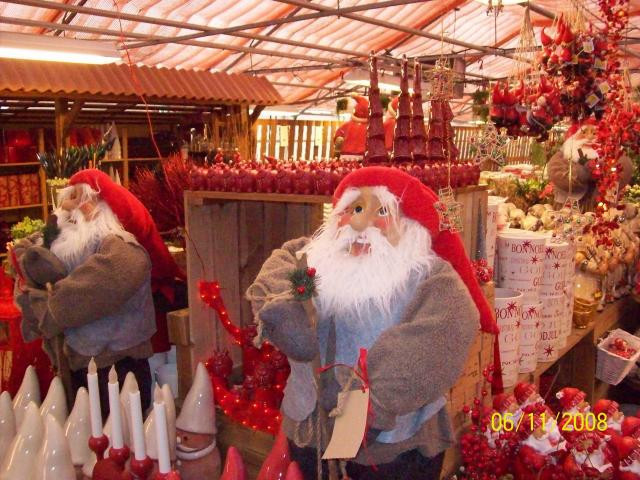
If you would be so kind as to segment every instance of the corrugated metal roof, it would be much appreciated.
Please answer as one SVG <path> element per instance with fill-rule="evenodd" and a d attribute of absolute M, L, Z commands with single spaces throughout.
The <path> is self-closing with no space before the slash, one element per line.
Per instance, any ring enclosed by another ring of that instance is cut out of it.
<path fill-rule="evenodd" d="M 473 0 L 398 1 L 392 6 L 388 2 L 369 0 L 316 0 L 307 4 L 291 0 L 88 0 L 82 4 L 86 8 L 144 16 L 147 21 L 117 18 L 80 10 L 70 21 L 70 27 L 102 29 L 108 33 L 67 31 L 65 35 L 80 38 L 124 40 L 130 45 L 141 41 L 140 37 L 173 38 L 198 32 L 198 28 L 223 28 L 250 25 L 233 33 L 221 34 L 210 33 L 187 44 L 168 41 L 155 45 L 131 48 L 130 53 L 134 62 L 150 66 L 218 71 L 229 73 L 259 72 L 272 81 L 291 85 L 278 85 L 277 89 L 285 103 L 300 105 L 305 102 L 333 107 L 333 99 L 323 99 L 332 88 L 345 88 L 341 76 L 355 64 L 364 64 L 369 50 L 398 58 L 404 54 L 412 57 L 454 52 L 466 55 L 469 73 L 497 78 L 509 75 L 515 67 L 512 59 L 439 42 L 441 33 L 452 39 L 485 47 L 509 48 L 517 45 L 524 10 L 523 5 L 506 6 L 497 17 L 486 13 L 487 7 Z M 51 3 L 35 6 L 34 0 L 9 0 L 25 3 L 31 6 L 0 2 L 0 17 L 60 23 L 64 13 Z M 570 8 L 573 0 L 535 0 L 534 4 L 554 14 Z M 51 35 L 52 29 L 0 23 L 0 29 Z M 585 16 L 598 25 L 598 0 L 584 0 Z M 640 28 L 640 0 L 630 0 L 631 27 Z M 289 16 L 304 16 L 316 17 L 275 25 L 249 26 L 257 22 L 279 21 Z M 538 34 L 541 27 L 551 23 L 544 15 L 531 11 L 531 18 Z M 637 45 L 629 45 L 636 56 L 629 57 L 631 67 L 638 66 L 640 54 Z M 353 14 L 335 14 L 338 7 L 343 10 L 353 7 L 371 7 Z M 407 33 L 402 28 L 413 28 L 433 38 Z M 316 8 L 334 10 L 324 17 Z M 293 59 L 292 55 L 314 57 L 318 59 Z M 324 87 L 317 89 L 294 86 L 299 84 Z M 343 50 L 343 52 L 327 52 L 323 47 Z M 232 97 L 235 85 L 225 85 Z M 371 22 L 388 22 L 387 26 L 373 25 Z M 73 2 L 56 0 L 58 6 Z M 258 49 L 250 53 L 237 49 Z M 261 35 L 261 39 L 252 39 L 250 35 Z M 183 87 L 175 89 L 185 95 Z M 311 64 L 319 67 L 309 71 Z"/>
<path fill-rule="evenodd" d="M 131 67 L 123 64 L 93 65 L 68 64 L 21 60 L 0 59 L 0 92 L 48 94 L 89 95 L 96 98 L 103 97 L 126 97 L 137 98 L 142 92 L 148 100 L 170 102 L 181 102 L 271 105 L 282 103 L 281 96 L 266 78 L 239 74 L 213 73 L 202 71 L 135 66 Z"/>

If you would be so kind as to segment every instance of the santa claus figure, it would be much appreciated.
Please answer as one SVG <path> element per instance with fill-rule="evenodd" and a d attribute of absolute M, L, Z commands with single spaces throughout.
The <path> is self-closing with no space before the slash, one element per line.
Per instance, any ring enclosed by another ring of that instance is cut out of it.
<path fill-rule="evenodd" d="M 480 325 L 487 331 L 496 332 L 491 312 L 476 282 L 458 234 L 439 230 L 439 220 L 434 206 L 437 196 L 416 179 L 398 169 L 382 167 L 367 167 L 352 172 L 343 179 L 335 193 L 333 210 L 327 221 L 311 239 L 303 238 L 287 242 L 268 259 L 248 293 L 265 337 L 289 357 L 291 368 L 282 406 L 284 432 L 290 440 L 292 459 L 298 462 L 307 480 L 316 479 L 316 454 L 314 429 L 319 407 L 329 411 L 335 407 L 338 393 L 350 388 L 351 369 L 338 367 L 327 369 L 320 377 L 321 388 L 316 391 L 312 362 L 318 354 L 323 365 L 338 364 L 356 366 L 362 349 L 366 349 L 366 366 L 370 395 L 370 409 L 367 442 L 347 464 L 346 470 L 351 479 L 438 479 L 444 452 L 454 441 L 444 396 L 460 375 L 470 345 Z M 313 304 L 317 313 L 317 332 L 313 329 L 302 303 L 288 295 L 292 288 L 288 277 L 298 266 L 297 257 L 306 253 L 308 266 L 314 269 L 318 285 Z M 333 427 L 330 420 L 326 426 L 330 435 Z"/>
<path fill-rule="evenodd" d="M 615 476 L 616 480 L 640 480 L 640 440 L 624 436 L 620 436 L 612 439 L 611 442 L 616 451 L 619 462 L 618 465 L 618 470 Z"/>
<path fill-rule="evenodd" d="M 71 177 L 68 187 L 62 190 L 45 238 L 38 236 L 23 241 L 16 247 L 14 259 L 21 277 L 15 298 L 22 311 L 22 329 L 26 342 L 42 336 L 46 348 L 61 377 L 68 380 L 69 398 L 74 398 L 77 390 L 86 384 L 87 365 L 93 356 L 96 361 L 101 388 L 101 402 L 104 417 L 108 408 L 107 377 L 109 368 L 114 365 L 121 384 L 128 372 L 133 372 L 140 388 L 144 408 L 149 407 L 151 379 L 148 357 L 153 354 L 150 339 L 157 329 L 152 294 L 152 281 L 171 282 L 180 272 L 161 239 L 149 212 L 130 192 L 115 183 L 103 172 L 94 169 L 81 171 Z"/>
<path fill-rule="evenodd" d="M 563 469 L 568 478 L 595 479 L 609 479 L 613 478 L 614 471 L 615 453 L 608 444 L 606 439 L 594 432 L 589 432 L 585 431 L 579 433 L 577 437 L 570 442 L 569 449 L 569 453 L 566 457 L 563 463 Z"/>
<path fill-rule="evenodd" d="M 385 118 L 383 123 L 385 136 L 385 147 L 388 152 L 392 152 L 393 148 L 393 141 L 396 122 L 397 117 L 398 113 L 398 107 L 399 97 L 395 96 L 388 104 L 386 109 Z"/>
<path fill-rule="evenodd" d="M 603 433 L 610 436 L 620 435 L 622 432 L 622 424 L 625 417 L 622 411 L 619 410 L 619 405 L 617 402 L 607 399 L 601 399 L 596 402 L 593 407 L 593 412 L 597 420 L 601 418 L 602 415 L 605 415 L 607 426 L 606 430 Z"/>
<path fill-rule="evenodd" d="M 621 423 L 621 433 L 623 436 L 627 436 L 635 438 L 640 440 L 640 418 L 635 416 L 627 416 Z"/>
<path fill-rule="evenodd" d="M 185 399 L 179 415 L 176 420 L 177 446 L 176 445 L 177 466 L 182 480 L 198 480 L 206 478 L 219 478 L 221 467 L 220 453 L 216 446 L 216 439 L 215 408 L 212 383 L 203 364 L 199 363 L 197 367 L 192 385 Z"/>
<path fill-rule="evenodd" d="M 569 477 L 564 476 L 561 464 L 566 453 L 566 442 L 560 433 L 553 414 L 550 410 L 526 414 L 526 429 L 522 429 L 524 438 L 514 464 L 515 480 L 562 480 Z"/>
<path fill-rule="evenodd" d="M 523 410 L 527 407 L 531 405 L 544 405 L 544 399 L 540 395 L 537 390 L 537 385 L 526 382 L 520 382 L 515 386 L 514 391 L 514 395 L 520 407 L 520 410 Z"/>
<path fill-rule="evenodd" d="M 353 95 L 356 104 L 350 120 L 341 125 L 336 131 L 334 137 L 334 146 L 336 155 L 345 160 L 361 160 L 365 152 L 368 118 L 369 102 L 364 96 Z"/>
<path fill-rule="evenodd" d="M 502 393 L 495 396 L 493 400 L 493 409 L 500 414 L 503 420 L 512 421 L 516 425 L 517 425 L 522 414 L 522 410 L 519 409 L 518 402 L 513 394 Z"/>
<path fill-rule="evenodd" d="M 550 159 L 547 165 L 549 180 L 553 183 L 556 203 L 563 205 L 568 201 L 578 200 L 588 209 L 593 210 L 597 193 L 594 179 L 591 172 L 592 161 L 598 159 L 598 154 L 596 140 L 596 121 L 590 118 L 581 124 L 575 124 L 566 132 L 565 139 L 561 149 Z M 623 155 L 619 160 L 622 169 L 618 172 L 620 190 L 630 182 L 633 172 L 633 164 L 629 157 Z"/>
<path fill-rule="evenodd" d="M 576 422 L 575 417 L 580 416 L 582 419 L 577 420 L 579 426 L 580 422 L 591 409 L 589 403 L 585 401 L 586 397 L 586 393 L 578 389 L 571 387 L 567 387 L 560 390 L 556 395 L 559 400 L 562 410 L 559 424 L 565 438 L 572 439 L 577 433 L 574 427 Z"/>

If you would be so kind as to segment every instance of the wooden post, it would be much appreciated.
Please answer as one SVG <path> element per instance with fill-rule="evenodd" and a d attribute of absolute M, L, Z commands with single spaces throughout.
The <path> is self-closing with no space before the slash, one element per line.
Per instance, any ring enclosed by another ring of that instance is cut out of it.
<path fill-rule="evenodd" d="M 48 217 L 48 203 L 46 181 L 46 176 L 43 168 L 41 166 L 38 171 L 39 180 L 40 184 L 40 191 L 42 202 L 42 215 L 44 220 L 46 221 Z M 40 127 L 37 131 L 38 141 L 38 153 L 45 153 L 45 148 L 44 129 Z"/>
<path fill-rule="evenodd" d="M 123 184 L 125 188 L 129 189 L 129 165 L 128 142 L 128 131 L 126 127 L 122 127 L 121 130 L 121 152 L 123 163 Z"/>
<path fill-rule="evenodd" d="M 64 148 L 64 129 L 65 115 L 68 110 L 68 102 L 66 99 L 56 98 L 54 102 L 55 110 L 55 133 L 56 151 L 60 156 Z"/>

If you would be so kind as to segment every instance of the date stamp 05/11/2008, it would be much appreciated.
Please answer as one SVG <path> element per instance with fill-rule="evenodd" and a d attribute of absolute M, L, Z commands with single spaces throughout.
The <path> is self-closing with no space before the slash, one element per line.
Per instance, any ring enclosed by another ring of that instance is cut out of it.
<path fill-rule="evenodd" d="M 554 424 L 562 431 L 597 431 L 602 432 L 606 431 L 609 427 L 607 420 L 607 416 L 604 412 L 597 415 L 592 412 L 584 413 L 579 412 L 575 413 L 567 412 L 559 413 L 554 416 L 544 412 L 539 414 L 527 413 L 517 416 L 509 412 L 504 413 L 494 412 L 491 416 L 490 427 L 492 431 L 503 431 L 505 432 L 526 430 L 533 431 L 540 427 L 544 432 L 547 427 L 547 421 L 552 418 L 556 418 Z M 541 421 L 535 422 L 536 415 Z"/>

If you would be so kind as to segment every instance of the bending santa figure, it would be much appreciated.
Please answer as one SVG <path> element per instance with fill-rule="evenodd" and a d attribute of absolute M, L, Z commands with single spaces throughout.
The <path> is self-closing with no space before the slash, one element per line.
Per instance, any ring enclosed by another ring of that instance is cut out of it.
<path fill-rule="evenodd" d="M 561 148 L 549 161 L 547 165 L 549 180 L 553 183 L 556 203 L 563 205 L 568 201 L 579 200 L 586 209 L 593 210 L 595 206 L 595 201 L 598 194 L 591 169 L 593 161 L 598 159 L 598 154 L 596 142 L 596 120 L 589 119 L 582 124 L 574 124 L 566 133 L 564 142 Z M 623 156 L 618 160 L 622 171 L 619 171 L 619 191 L 630 182 L 634 167 L 630 157 Z"/>
<path fill-rule="evenodd" d="M 73 399 L 78 388 L 86 385 L 87 366 L 91 358 L 95 357 L 101 384 L 101 404 L 104 418 L 109 406 L 106 386 L 108 369 L 114 364 L 121 384 L 129 371 L 134 373 L 143 399 L 143 410 L 150 404 L 151 377 L 148 359 L 152 354 L 150 339 L 156 330 L 151 281 L 172 281 L 180 272 L 161 239 L 148 211 L 130 192 L 115 183 L 103 172 L 96 170 L 83 170 L 71 177 L 70 186 L 62 190 L 45 238 L 37 235 L 19 243 L 11 254 L 22 277 L 16 290 L 16 302 L 22 310 L 22 331 L 26 342 L 43 337 L 45 347 L 59 373 L 67 382 Z"/>
<path fill-rule="evenodd" d="M 353 95 L 356 104 L 350 120 L 341 125 L 336 131 L 334 137 L 334 144 L 336 156 L 344 160 L 354 159 L 361 160 L 365 154 L 368 118 L 369 102 L 365 97 Z"/>
<path fill-rule="evenodd" d="M 306 480 L 316 479 L 316 436 L 314 432 L 319 404 L 326 412 L 335 408 L 339 391 L 360 388 L 358 381 L 350 387 L 351 369 L 343 367 L 328 368 L 321 375 L 320 397 L 314 386 L 313 358 L 319 354 L 322 365 L 341 364 L 356 367 L 362 349 L 367 349 L 366 367 L 370 389 L 370 409 L 366 448 L 361 445 L 357 455 L 347 462 L 346 470 L 351 479 L 438 479 L 444 450 L 454 444 L 454 437 L 446 407 L 445 395 L 460 375 L 471 343 L 481 323 L 485 330 L 496 332 L 491 312 L 476 282 L 458 234 L 439 230 L 439 220 L 434 205 L 438 197 L 416 179 L 397 169 L 382 167 L 369 167 L 354 171 L 344 178 L 335 192 L 333 213 L 313 237 L 293 240 L 274 251 L 247 292 L 264 336 L 290 358 L 291 373 L 284 391 L 282 428 L 289 439 L 293 460 L 298 461 Z M 291 288 L 289 275 L 297 266 L 297 256 L 306 252 L 308 266 L 316 270 L 318 290 L 313 302 L 318 315 L 317 332 L 313 330 L 302 303 L 287 295 Z M 334 421 L 330 419 L 326 429 L 331 434 Z"/>

